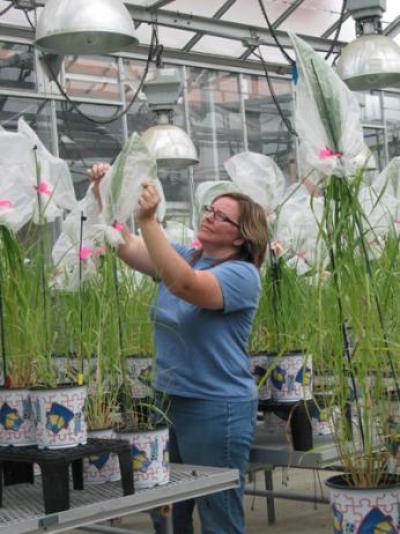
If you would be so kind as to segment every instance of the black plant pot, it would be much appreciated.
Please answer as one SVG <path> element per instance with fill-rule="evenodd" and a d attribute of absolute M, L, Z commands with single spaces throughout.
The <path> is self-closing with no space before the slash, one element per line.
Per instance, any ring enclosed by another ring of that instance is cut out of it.
<path fill-rule="evenodd" d="M 301 402 L 293 407 L 293 411 L 291 415 L 290 425 L 292 434 L 293 448 L 299 451 L 305 451 L 310 450 L 313 446 L 313 437 L 311 419 L 306 403 Z"/>

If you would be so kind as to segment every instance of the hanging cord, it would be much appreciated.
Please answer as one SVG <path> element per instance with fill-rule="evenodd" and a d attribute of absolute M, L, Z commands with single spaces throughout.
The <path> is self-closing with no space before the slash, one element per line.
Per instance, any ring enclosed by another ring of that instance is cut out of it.
<path fill-rule="evenodd" d="M 333 40 L 329 49 L 324 59 L 326 60 L 330 57 L 333 52 L 334 49 L 337 44 L 338 40 L 342 27 L 347 6 L 347 0 L 343 0 L 342 7 L 339 20 L 339 23 L 334 36 Z"/>
<path fill-rule="evenodd" d="M 251 52 L 261 61 L 267 82 L 273 101 L 280 116 L 287 129 L 291 135 L 298 136 L 289 119 L 285 116 L 283 111 L 280 105 L 274 89 L 272 83 L 270 76 L 268 72 L 267 66 L 262 54 L 260 47 L 258 47 L 258 55 L 255 51 Z"/>
<path fill-rule="evenodd" d="M 160 46 L 154 46 L 156 32 L 153 25 L 151 41 L 144 71 L 136 91 L 133 96 L 129 104 L 122 110 L 113 115 L 111 118 L 103 120 L 94 119 L 82 112 L 79 106 L 71 99 L 62 86 L 50 63 L 45 55 L 42 56 L 48 70 L 59 91 L 81 117 L 95 124 L 106 125 L 111 123 L 123 117 L 131 108 L 135 102 L 143 86 L 144 82 L 149 70 L 150 65 L 154 58 L 158 58 L 162 52 L 162 49 L 160 52 Z M 34 30 L 35 28 L 26 10 L 23 11 L 29 23 Z"/>
<path fill-rule="evenodd" d="M 83 348 L 83 315 L 82 282 L 82 263 L 83 261 L 81 256 L 82 252 L 83 242 L 83 231 L 84 223 L 87 219 L 83 211 L 81 211 L 80 218 L 80 228 L 79 251 L 79 303 L 80 325 L 80 358 L 81 360 L 80 371 L 83 377 L 84 371 Z"/>
<path fill-rule="evenodd" d="M 13 8 L 16 2 L 15 1 L 15 0 L 11 2 L 10 5 L 5 8 L 1 11 L 0 12 L 0 17 L 4 15 Z"/>
<path fill-rule="evenodd" d="M 264 5 L 262 0 L 258 0 L 260 7 L 266 22 L 267 22 L 268 28 L 277 46 L 288 62 L 293 66 L 296 62 L 291 58 L 283 47 L 280 43 L 276 35 L 276 33 L 270 21 L 268 16 Z"/>

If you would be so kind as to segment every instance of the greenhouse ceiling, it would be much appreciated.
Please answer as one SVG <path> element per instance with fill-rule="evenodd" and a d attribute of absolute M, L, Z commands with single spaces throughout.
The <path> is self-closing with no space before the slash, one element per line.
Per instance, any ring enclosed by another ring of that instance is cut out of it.
<path fill-rule="evenodd" d="M 150 0 L 134 1 L 126 0 L 125 3 L 135 23 L 137 35 L 140 44 L 130 48 L 128 52 L 143 54 L 150 43 L 152 26 L 157 25 L 159 42 L 164 45 L 164 59 L 176 62 L 183 62 L 239 68 L 261 70 L 263 65 L 253 51 L 259 51 L 272 71 L 284 74 L 288 71 L 288 63 L 277 46 L 274 37 L 290 52 L 290 43 L 286 31 L 293 31 L 304 37 L 317 50 L 325 54 L 333 46 L 335 52 L 355 38 L 355 22 L 347 12 L 342 13 L 344 0 L 262 0 L 274 33 L 270 31 L 258 0 Z M 38 15 L 45 2 L 41 0 L 0 0 L 0 36 L 32 41 L 34 35 L 26 16 L 34 17 L 34 5 Z M 382 18 L 383 32 L 400 44 L 400 0 L 387 0 L 387 9 Z"/>

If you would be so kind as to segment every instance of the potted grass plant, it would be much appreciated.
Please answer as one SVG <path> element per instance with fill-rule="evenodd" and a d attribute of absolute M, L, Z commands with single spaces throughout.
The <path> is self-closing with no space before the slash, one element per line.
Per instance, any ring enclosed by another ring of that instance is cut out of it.
<path fill-rule="evenodd" d="M 122 265 L 115 279 L 115 299 L 118 304 L 119 330 L 119 371 L 121 379 L 118 395 L 120 418 L 117 427 L 117 437 L 130 440 L 131 447 L 135 486 L 138 489 L 169 483 L 169 440 L 168 419 L 161 399 L 155 399 L 154 393 L 151 387 L 151 374 L 152 358 L 148 356 L 152 346 L 152 329 L 148 319 L 150 302 L 154 294 L 154 281 L 141 280 L 139 286 Z M 148 357 L 135 356 L 127 358 L 127 352 L 131 353 L 133 347 Z M 128 364 L 132 365 L 129 373 Z M 144 330 L 140 329 L 144 323 Z M 130 337 L 133 331 L 134 337 Z"/>
<path fill-rule="evenodd" d="M 296 126 L 301 139 L 300 150 L 303 167 L 309 171 L 321 192 L 324 208 L 319 225 L 320 237 L 328 251 L 330 277 L 319 284 L 319 312 L 314 324 L 310 325 L 308 342 L 314 353 L 328 352 L 324 365 L 330 368 L 335 379 L 331 386 L 334 392 L 331 414 L 339 457 L 345 473 L 328 479 L 334 532 L 398 532 L 400 521 L 398 504 L 400 486 L 398 477 L 390 473 L 388 441 L 395 436 L 389 425 L 393 399 L 399 403 L 399 359 L 397 338 L 398 320 L 389 295 L 398 271 L 398 239 L 394 231 L 397 205 L 365 184 L 364 176 L 367 168 L 358 104 L 355 98 L 326 63 L 305 43 L 295 35 L 291 35 L 296 53 L 298 75 L 296 113 Z"/>

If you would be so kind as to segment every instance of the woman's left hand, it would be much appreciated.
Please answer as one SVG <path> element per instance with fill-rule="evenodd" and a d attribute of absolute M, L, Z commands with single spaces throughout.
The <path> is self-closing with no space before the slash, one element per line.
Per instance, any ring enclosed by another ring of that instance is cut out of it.
<path fill-rule="evenodd" d="M 138 202 L 138 206 L 135 212 L 136 223 L 140 226 L 143 222 L 154 219 L 157 208 L 161 200 L 160 194 L 155 186 L 149 181 L 145 181 L 142 185 L 142 190 L 141 195 Z"/>

